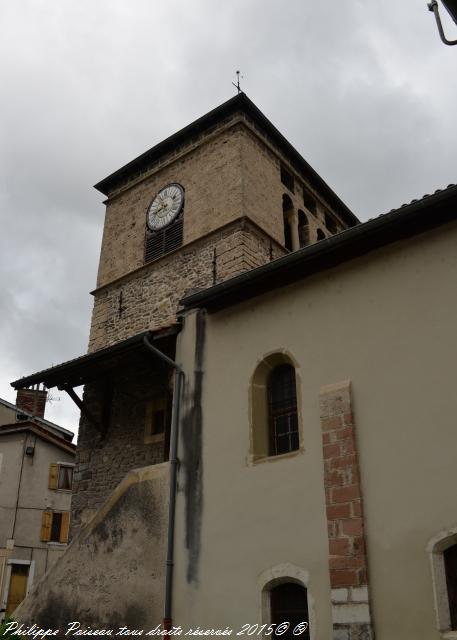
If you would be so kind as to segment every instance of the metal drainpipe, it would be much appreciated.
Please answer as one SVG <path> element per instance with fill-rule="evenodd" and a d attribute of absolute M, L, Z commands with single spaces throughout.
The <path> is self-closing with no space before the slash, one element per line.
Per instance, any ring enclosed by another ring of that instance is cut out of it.
<path fill-rule="evenodd" d="M 170 441 L 170 474 L 167 547 L 166 569 L 165 595 L 163 624 L 164 630 L 168 633 L 172 627 L 172 594 L 173 578 L 174 556 L 174 540 L 176 495 L 178 464 L 177 452 L 178 448 L 179 420 L 181 391 L 184 378 L 184 373 L 177 363 L 171 359 L 151 344 L 145 335 L 144 340 L 145 346 L 156 356 L 165 362 L 175 370 L 175 380 L 172 409 Z"/>

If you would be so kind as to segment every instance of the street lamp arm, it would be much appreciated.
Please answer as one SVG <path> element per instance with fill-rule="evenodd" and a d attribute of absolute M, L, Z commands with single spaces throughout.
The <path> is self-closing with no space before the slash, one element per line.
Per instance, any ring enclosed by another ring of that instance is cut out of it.
<path fill-rule="evenodd" d="M 434 13 L 437 25 L 441 40 L 444 44 L 452 46 L 453 45 L 457 45 L 457 40 L 451 41 L 446 38 L 439 13 L 439 9 L 437 0 L 432 0 L 428 5 L 429 10 Z"/>

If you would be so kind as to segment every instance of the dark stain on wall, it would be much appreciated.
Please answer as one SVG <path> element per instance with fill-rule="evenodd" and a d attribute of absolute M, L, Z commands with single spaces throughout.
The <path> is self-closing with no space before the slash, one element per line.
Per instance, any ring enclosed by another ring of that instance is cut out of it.
<path fill-rule="evenodd" d="M 50 591 L 48 595 L 44 606 L 40 610 L 36 611 L 36 617 L 33 621 L 40 627 L 44 629 L 54 629 L 58 628 L 62 631 L 66 630 L 69 622 L 78 620 L 78 607 L 70 607 L 65 600 L 59 597 L 54 591 Z M 58 637 L 62 637 L 63 634 Z"/>
<path fill-rule="evenodd" d="M 116 629 L 125 625 L 131 628 L 145 628 L 156 625 L 161 615 L 161 598 L 156 597 L 158 592 L 163 592 L 163 578 L 160 570 L 164 564 L 163 532 L 165 505 L 157 499 L 156 480 L 152 479 L 131 485 L 111 507 L 106 516 L 84 535 L 84 531 L 62 559 L 53 566 L 44 583 L 37 585 L 28 600 L 28 607 L 19 614 L 19 621 L 28 624 L 36 623 L 43 628 L 58 628 L 62 631 L 55 639 L 63 638 L 69 622 L 79 621 L 83 627 Z M 125 589 L 125 596 L 121 599 L 117 596 L 115 610 L 106 603 L 112 601 L 112 593 L 119 593 L 121 583 Z M 144 596 L 138 598 L 138 584 L 142 585 Z M 113 578 L 120 570 L 122 577 L 117 580 Z M 81 578 L 85 584 L 81 588 Z M 99 567 L 107 568 L 100 571 Z"/>
<path fill-rule="evenodd" d="M 186 547 L 189 553 L 188 559 L 187 576 L 188 583 L 198 582 L 198 565 L 200 552 L 201 534 L 201 524 L 203 504 L 202 491 L 202 407 L 203 364 L 205 339 L 205 311 L 199 309 L 196 320 L 196 338 L 194 362 L 194 382 L 192 391 L 186 402 L 187 408 L 183 418 L 182 429 L 184 455 L 183 459 L 185 478 L 185 503 Z"/>
<path fill-rule="evenodd" d="M 37 611 L 36 617 L 33 621 L 40 627 L 46 629 L 60 629 L 56 638 L 64 638 L 69 624 L 74 621 L 80 621 L 82 630 L 85 627 L 114 629 L 114 636 L 120 627 L 126 626 L 132 629 L 136 629 L 147 628 L 149 624 L 147 610 L 139 605 L 129 603 L 123 612 L 122 605 L 120 610 L 111 612 L 109 616 L 100 618 L 94 616 L 85 608 L 81 608 L 75 600 L 74 606 L 69 606 L 65 599 L 58 596 L 55 592 L 51 591 L 48 595 L 43 608 Z"/>

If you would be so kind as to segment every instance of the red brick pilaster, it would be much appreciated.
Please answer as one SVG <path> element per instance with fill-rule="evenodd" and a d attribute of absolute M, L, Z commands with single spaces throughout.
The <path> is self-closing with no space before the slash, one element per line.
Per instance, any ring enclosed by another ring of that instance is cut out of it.
<path fill-rule="evenodd" d="M 368 592 L 368 568 L 366 548 L 361 483 L 352 407 L 350 381 L 345 381 L 340 383 L 320 388 L 320 409 L 323 444 L 324 478 L 328 531 L 330 580 L 332 592 L 332 608 L 335 638 L 373 638 Z"/>

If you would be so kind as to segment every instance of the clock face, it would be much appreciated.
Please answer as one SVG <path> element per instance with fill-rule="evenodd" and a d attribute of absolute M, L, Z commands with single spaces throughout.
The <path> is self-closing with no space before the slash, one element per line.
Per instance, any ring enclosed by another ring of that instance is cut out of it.
<path fill-rule="evenodd" d="M 169 225 L 179 214 L 182 209 L 184 201 L 184 192 L 182 187 L 178 184 L 172 183 L 160 190 L 153 200 L 147 212 L 147 223 L 149 228 L 153 231 L 157 231 Z"/>

